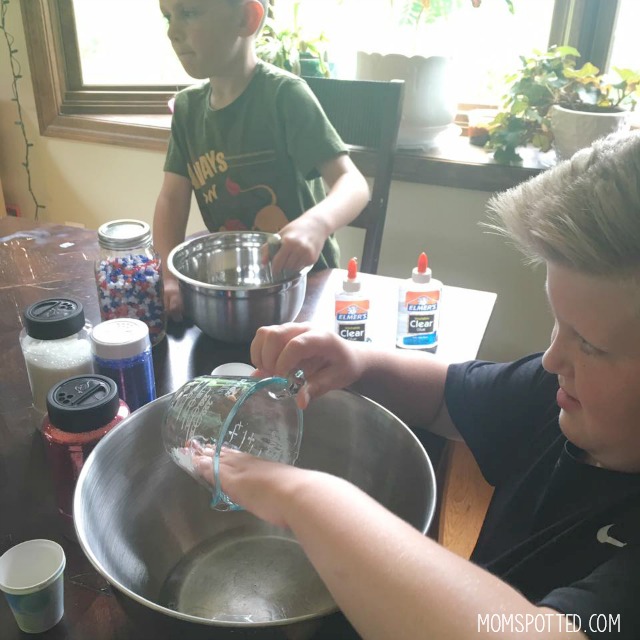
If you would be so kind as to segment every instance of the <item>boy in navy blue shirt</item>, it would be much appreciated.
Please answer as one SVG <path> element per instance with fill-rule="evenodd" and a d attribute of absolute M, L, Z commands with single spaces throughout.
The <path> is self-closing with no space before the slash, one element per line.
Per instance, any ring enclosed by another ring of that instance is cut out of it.
<path fill-rule="evenodd" d="M 636 640 L 640 635 L 640 132 L 622 137 L 612 136 L 489 202 L 496 218 L 495 227 L 516 243 L 529 259 L 546 265 L 546 290 L 555 322 L 548 350 L 507 364 L 476 361 L 449 365 L 428 354 L 395 351 L 347 341 L 300 323 L 259 329 L 251 348 L 252 362 L 265 374 L 283 375 L 302 366 L 309 386 L 297 396 L 301 405 L 329 390 L 350 385 L 395 413 L 408 424 L 422 425 L 443 436 L 464 439 L 494 492 L 471 562 L 455 556 L 402 521 L 351 484 L 324 473 L 275 464 L 225 450 L 220 467 L 221 488 L 232 500 L 273 524 L 291 529 L 349 620 L 363 638 L 442 638 L 468 640 L 476 637 L 574 639 L 611 637 Z M 203 472 L 212 465 L 203 459 Z"/>

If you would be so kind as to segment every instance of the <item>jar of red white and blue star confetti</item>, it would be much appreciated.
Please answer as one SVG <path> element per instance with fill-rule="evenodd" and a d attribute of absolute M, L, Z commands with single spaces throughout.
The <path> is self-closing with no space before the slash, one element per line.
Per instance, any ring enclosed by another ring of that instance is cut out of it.
<path fill-rule="evenodd" d="M 159 343 L 165 337 L 166 319 L 163 297 L 163 285 L 160 256 L 153 247 L 150 226 L 145 222 L 132 219 L 120 219 L 103 224 L 98 230 L 98 239 L 100 247 L 100 257 L 96 260 L 95 273 L 101 318 L 103 321 L 126 317 L 141 320 L 148 325 L 151 345 Z"/>

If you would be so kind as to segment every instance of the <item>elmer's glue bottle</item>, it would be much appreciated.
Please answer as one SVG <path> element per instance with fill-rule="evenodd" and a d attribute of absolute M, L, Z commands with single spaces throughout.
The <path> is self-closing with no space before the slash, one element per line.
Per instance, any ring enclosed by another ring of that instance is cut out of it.
<path fill-rule="evenodd" d="M 417 266 L 412 272 L 412 276 L 401 284 L 399 291 L 397 332 L 396 343 L 397 347 L 407 349 L 435 351 L 438 343 L 439 309 L 442 287 L 442 283 L 431 277 L 432 272 L 428 267 L 427 255 L 423 252 L 419 256 Z"/>
<path fill-rule="evenodd" d="M 343 289 L 335 294 L 335 329 L 339 336 L 347 340 L 363 342 L 369 340 L 367 336 L 367 325 L 370 301 L 361 291 L 361 283 L 358 277 L 356 258 L 351 258 L 348 263 L 347 278 L 343 282 Z"/>

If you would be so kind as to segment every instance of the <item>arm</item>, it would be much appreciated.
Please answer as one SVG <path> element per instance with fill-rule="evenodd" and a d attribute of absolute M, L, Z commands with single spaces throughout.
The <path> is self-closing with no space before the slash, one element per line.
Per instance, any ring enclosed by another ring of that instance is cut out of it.
<path fill-rule="evenodd" d="M 319 171 L 328 188 L 327 196 L 320 202 L 281 229 L 282 246 L 274 258 L 273 263 L 274 272 L 284 269 L 295 270 L 313 264 L 317 261 L 326 240 L 330 235 L 356 218 L 364 208 L 369 200 L 369 189 L 365 179 L 345 153 L 334 157 L 321 165 Z"/>
<path fill-rule="evenodd" d="M 555 639 L 568 638 L 584 640 L 585 636 L 576 632 L 567 632 L 569 621 L 550 609 L 538 608 L 501 580 L 469 562 L 449 552 L 394 515 L 357 488 L 344 480 L 327 474 L 271 463 L 244 454 L 222 451 L 220 471 L 222 488 L 231 498 L 259 517 L 279 526 L 290 528 L 338 604 L 365 640 L 396 638 L 401 639 L 435 638 L 468 640 L 475 637 L 518 637 L 518 635 L 483 632 L 479 622 L 480 616 L 503 615 L 549 615 L 549 632 L 537 633 L 532 629 L 522 637 Z"/>
<path fill-rule="evenodd" d="M 330 390 L 351 386 L 357 391 L 383 405 L 408 424 L 421 425 L 444 437 L 459 438 L 444 402 L 444 390 L 448 365 L 430 354 L 391 350 L 344 340 L 332 333 L 313 330 L 310 324 L 303 323 L 289 323 L 283 325 L 259 328 L 251 347 L 252 363 L 265 374 L 286 376 L 291 370 L 300 368 L 305 372 L 307 387 L 297 395 L 303 409 L 310 399 L 323 394 Z"/>
<path fill-rule="evenodd" d="M 184 240 L 186 227 L 190 209 L 192 185 L 188 179 L 175 173 L 165 172 L 162 187 L 156 203 L 153 222 L 153 230 L 154 246 L 160 254 L 163 264 L 167 265 L 168 255 L 175 246 Z M 164 267 L 163 272 L 165 307 L 169 315 L 176 320 L 181 319 L 182 305 L 178 282 L 168 269 Z"/>

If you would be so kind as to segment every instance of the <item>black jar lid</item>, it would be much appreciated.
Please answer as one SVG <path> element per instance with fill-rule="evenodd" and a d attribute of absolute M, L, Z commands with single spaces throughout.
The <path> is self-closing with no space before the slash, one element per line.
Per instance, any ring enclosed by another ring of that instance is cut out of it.
<path fill-rule="evenodd" d="M 49 420 L 54 427 L 66 432 L 77 433 L 88 432 L 106 425 L 115 417 L 119 410 L 120 402 L 116 383 L 108 377 L 96 374 L 88 374 L 68 378 L 54 385 L 49 391 L 46 402 Z"/>
<path fill-rule="evenodd" d="M 26 331 L 29 336 L 35 339 L 45 340 L 60 339 L 74 334 L 81 330 L 86 322 L 82 304 L 74 299 L 61 297 L 42 300 L 27 307 L 23 314 Z"/>

